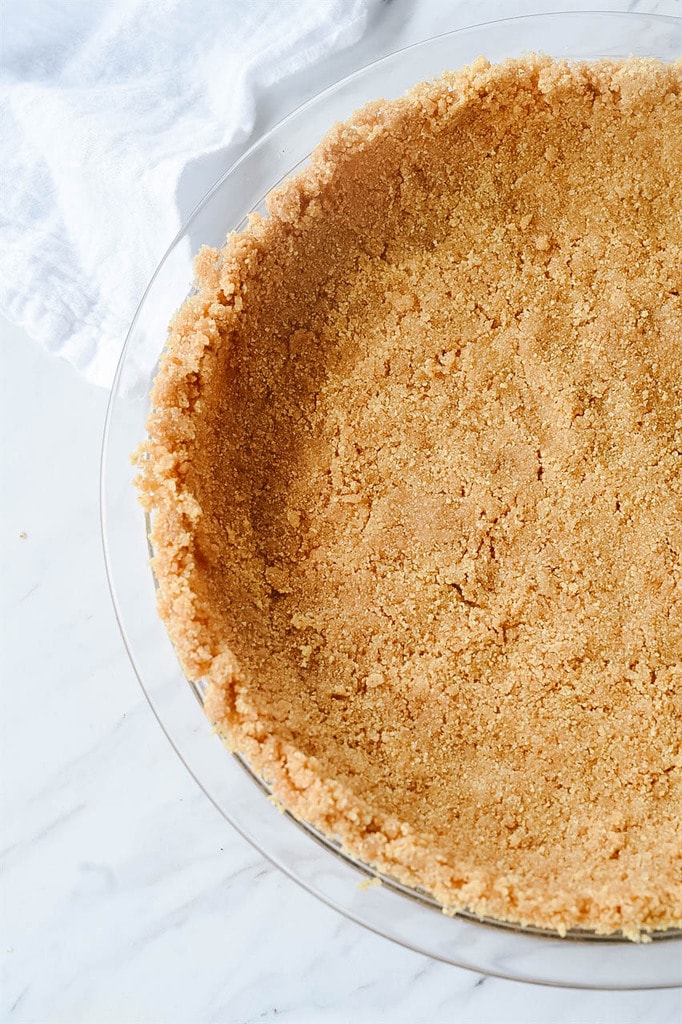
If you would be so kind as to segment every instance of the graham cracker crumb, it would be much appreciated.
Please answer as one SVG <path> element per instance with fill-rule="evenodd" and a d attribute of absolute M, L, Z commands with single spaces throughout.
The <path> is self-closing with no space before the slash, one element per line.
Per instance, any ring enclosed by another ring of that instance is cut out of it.
<path fill-rule="evenodd" d="M 434 895 L 444 907 L 557 930 L 582 927 L 640 938 L 650 930 L 682 926 L 682 447 L 681 278 L 682 258 L 682 65 L 639 59 L 576 64 L 532 56 L 491 66 L 484 59 L 389 103 L 371 104 L 326 135 L 307 168 L 270 195 L 268 215 L 197 259 L 198 291 L 177 314 L 154 390 L 148 437 L 138 456 L 142 501 L 150 511 L 161 613 L 189 678 L 208 680 L 206 712 L 219 731 L 271 785 L 275 800 L 378 869 Z"/>

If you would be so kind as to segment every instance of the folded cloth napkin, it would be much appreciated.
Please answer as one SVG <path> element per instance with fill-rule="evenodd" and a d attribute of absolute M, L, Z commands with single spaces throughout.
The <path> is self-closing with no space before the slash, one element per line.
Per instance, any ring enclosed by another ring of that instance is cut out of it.
<path fill-rule="evenodd" d="M 181 224 L 176 195 L 182 172 L 191 161 L 247 138 L 254 124 L 256 97 L 264 90 L 360 38 L 376 0 L 126 0 L 104 4 L 88 0 L 4 0 L 1 91 L 3 184 L 0 194 L 0 310 L 51 351 L 65 356 L 95 384 L 110 385 L 130 320 L 154 269 Z"/>

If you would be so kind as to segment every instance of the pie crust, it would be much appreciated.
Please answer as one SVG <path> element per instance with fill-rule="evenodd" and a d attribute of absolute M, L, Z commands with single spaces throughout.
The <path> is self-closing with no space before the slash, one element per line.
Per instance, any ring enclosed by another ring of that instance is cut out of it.
<path fill-rule="evenodd" d="M 580 927 L 637 938 L 682 924 L 682 149 L 681 64 L 645 59 L 569 64 L 534 55 L 493 66 L 483 59 L 390 102 L 374 102 L 328 132 L 305 169 L 269 195 L 267 217 L 256 216 L 219 251 L 203 249 L 196 261 L 197 289 L 177 313 L 153 391 L 148 440 L 137 455 L 143 503 L 150 512 L 159 606 L 187 676 L 207 681 L 206 712 L 228 745 L 245 756 L 283 806 L 383 872 L 433 895 L 446 908 L 560 931 Z"/>

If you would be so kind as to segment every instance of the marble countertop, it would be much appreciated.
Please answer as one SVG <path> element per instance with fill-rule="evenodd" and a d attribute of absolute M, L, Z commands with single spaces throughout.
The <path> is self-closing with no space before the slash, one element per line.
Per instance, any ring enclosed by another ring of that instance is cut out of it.
<path fill-rule="evenodd" d="M 1 734 L 3 833 L 0 890 L 2 973 L 0 1019 L 15 1024 L 242 1024 L 246 1022 L 440 1024 L 447 1022 L 601 1022 L 675 1024 L 682 1018 L 682 991 L 616 993 L 536 987 L 489 978 L 432 961 L 366 931 L 317 901 L 269 864 L 229 826 L 195 784 L 162 733 L 140 689 L 121 642 L 107 590 L 99 533 L 98 480 L 101 439 L 107 396 L 2 320 L 1 421 L 2 425 L 3 563 L 0 591 L 3 653 Z M 412 5 L 398 0 L 380 47 L 387 50 L 453 25 L 433 9 L 429 29 L 411 15 Z M 455 5 L 462 24 L 499 16 L 500 6 L 520 14 L 541 4 L 461 3 Z M 302 97 L 294 82 L 263 114 L 261 128 Z M 187 205 L 217 176 L 215 165 L 201 168 Z M 628 5 L 642 10 L 681 13 L 678 0 Z M 352 59 L 359 66 L 373 55 L 362 43 Z M 332 65 L 324 72 L 333 79 L 345 70 Z"/>

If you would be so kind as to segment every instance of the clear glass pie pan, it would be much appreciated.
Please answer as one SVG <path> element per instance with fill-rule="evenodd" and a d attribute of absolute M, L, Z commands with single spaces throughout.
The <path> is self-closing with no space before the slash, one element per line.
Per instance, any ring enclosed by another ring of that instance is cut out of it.
<path fill-rule="evenodd" d="M 156 608 L 154 579 L 149 567 L 148 523 L 135 494 L 130 454 L 145 435 L 150 390 L 170 318 L 191 288 L 192 258 L 202 244 L 221 247 L 229 230 L 240 228 L 249 212 L 263 209 L 263 198 L 275 184 L 303 165 L 312 149 L 333 122 L 343 119 L 369 99 L 397 97 L 414 84 L 471 61 L 482 53 L 493 61 L 535 50 L 557 56 L 586 59 L 634 54 L 674 59 L 681 51 L 682 21 L 641 14 L 572 13 L 539 15 L 496 22 L 436 37 L 388 56 L 350 76 L 302 106 L 255 143 L 210 191 L 175 239 L 151 281 L 131 327 L 112 388 L 104 435 L 101 472 L 101 513 L 105 558 L 112 597 L 123 638 L 141 685 L 161 725 L 191 774 L 229 822 L 270 860 L 329 905 L 376 932 L 437 959 L 484 972 L 523 981 L 595 988 L 656 988 L 682 984 L 682 932 L 668 933 L 646 944 L 576 933 L 564 937 L 463 916 L 447 917 L 427 895 L 382 877 L 380 886 L 361 883 L 378 879 L 373 868 L 356 862 L 313 828 L 276 809 L 265 795 L 267 787 L 237 755 L 230 755 L 211 729 L 201 709 L 202 689 L 186 681 Z"/>

